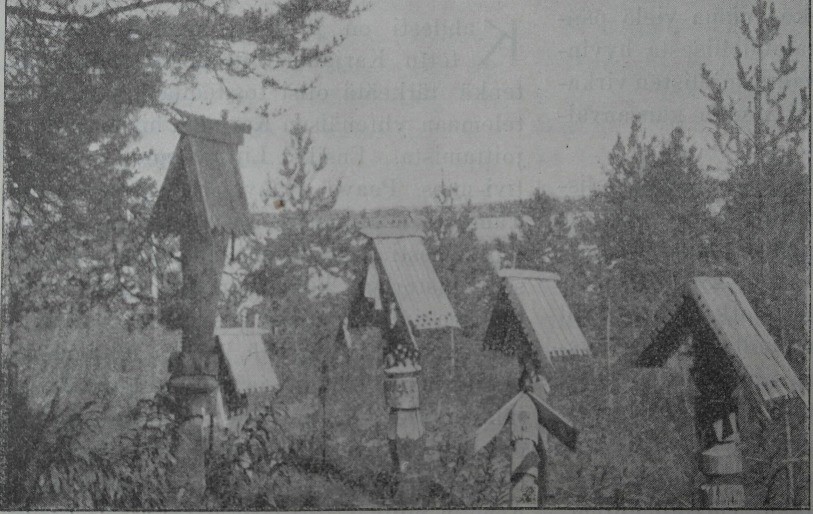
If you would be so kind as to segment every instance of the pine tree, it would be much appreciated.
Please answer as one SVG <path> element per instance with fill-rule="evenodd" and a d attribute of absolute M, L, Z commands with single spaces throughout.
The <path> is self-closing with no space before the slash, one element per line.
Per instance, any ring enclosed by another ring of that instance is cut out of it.
<path fill-rule="evenodd" d="M 703 268 L 708 252 L 711 217 L 709 207 L 713 200 L 713 186 L 699 167 L 696 149 L 689 145 L 682 130 L 676 128 L 665 143 L 653 138 L 647 141 L 642 129 L 640 118 L 635 117 L 632 123 L 630 136 L 626 144 L 619 138 L 609 156 L 610 170 L 607 186 L 596 195 L 599 206 L 597 217 L 598 244 L 605 263 L 616 262 L 623 282 L 632 291 L 646 295 L 658 295 L 673 289 Z"/>
<path fill-rule="evenodd" d="M 290 291 L 307 294 L 315 282 L 326 276 L 349 283 L 351 270 L 352 234 L 348 214 L 336 214 L 333 210 L 338 198 L 341 182 L 332 187 L 318 184 L 328 161 L 324 151 L 312 160 L 311 153 L 313 142 L 310 131 L 305 125 L 298 121 L 290 129 L 290 145 L 284 152 L 281 166 L 276 176 L 270 176 L 262 197 L 267 205 L 272 202 L 279 210 L 279 236 L 270 237 L 259 244 L 263 262 L 246 276 L 244 285 L 251 290 L 268 298 L 277 299 L 284 297 Z"/>
<path fill-rule="evenodd" d="M 6 4 L 4 176 L 7 236 L 5 242 L 12 278 L 3 293 L 10 296 L 10 321 L 15 321 L 28 312 L 46 309 L 83 309 L 95 304 L 112 305 L 119 299 L 147 300 L 150 240 L 144 229 L 156 184 L 136 177 L 133 167 L 146 154 L 132 149 L 137 139 L 136 121 L 145 109 L 168 113 L 168 106 L 160 97 L 165 87 L 194 87 L 197 79 L 208 75 L 219 81 L 227 97 L 262 115 L 269 115 L 265 94 L 282 90 L 305 91 L 308 83 L 286 84 L 279 79 L 279 69 L 294 69 L 328 60 L 341 39 L 315 41 L 325 18 L 347 19 L 358 13 L 349 0 L 291 0 L 249 9 L 234 0 L 118 0 L 84 3 L 71 0 L 11 0 Z M 236 80 L 255 85 L 250 98 L 237 98 L 232 89 Z M 246 105 L 260 99 L 261 106 Z"/>
<path fill-rule="evenodd" d="M 789 93 L 798 64 L 794 57 L 797 51 L 789 34 L 786 44 L 780 47 L 778 61 L 769 63 L 766 54 L 780 34 L 780 22 L 773 4 L 758 0 L 753 8 L 753 26 L 742 13 L 740 30 L 750 44 L 755 60 L 753 65 L 744 64 L 745 54 L 739 47 L 735 48 L 737 82 L 752 101 L 736 102 L 727 96 L 726 84 L 715 79 L 706 65 L 701 68 L 706 87 L 704 94 L 709 100 L 708 112 L 717 148 L 727 160 L 729 177 L 725 185 L 721 255 L 731 273 L 754 301 L 756 310 L 786 352 L 795 345 L 801 350 L 795 357 L 802 355 L 808 350 L 803 327 L 804 319 L 807 234 L 810 219 L 808 171 L 804 163 L 804 142 L 808 129 L 809 97 L 806 89 L 801 87 L 797 96 Z"/>
<path fill-rule="evenodd" d="M 729 177 L 726 182 L 718 254 L 728 273 L 738 281 L 754 304 L 754 308 L 801 377 L 808 374 L 810 346 L 806 315 L 809 309 L 808 264 L 810 213 L 809 171 L 805 165 L 804 156 L 809 126 L 810 99 L 806 89 L 800 86 L 798 95 L 789 93 L 798 64 L 794 57 L 797 51 L 789 34 L 785 45 L 780 46 L 777 60 L 769 63 L 767 53 L 779 36 L 781 23 L 773 4 L 757 0 L 752 10 L 753 22 L 741 15 L 740 31 L 750 44 L 753 64 L 744 64 L 745 52 L 735 47 L 737 83 L 752 101 L 745 102 L 727 98 L 726 84 L 715 79 L 705 65 L 700 69 L 706 85 L 704 93 L 709 101 L 708 112 L 717 148 L 727 160 Z M 753 451 L 762 457 L 749 467 L 747 474 L 756 486 L 752 492 L 761 495 L 764 506 L 773 506 L 778 499 L 784 507 L 809 504 L 808 465 L 799 466 L 797 458 L 808 447 L 809 429 L 805 426 L 806 417 L 786 407 L 780 423 L 761 424 L 750 438 L 755 442 Z"/>

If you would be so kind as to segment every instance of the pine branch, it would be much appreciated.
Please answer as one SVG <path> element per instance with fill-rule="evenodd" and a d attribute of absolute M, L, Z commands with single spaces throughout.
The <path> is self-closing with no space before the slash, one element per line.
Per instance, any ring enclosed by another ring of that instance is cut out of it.
<path fill-rule="evenodd" d="M 197 4 L 205 7 L 200 0 L 139 0 L 132 3 L 110 8 L 93 15 L 84 14 L 80 14 L 72 12 L 57 12 L 47 11 L 15 5 L 6 6 L 6 15 L 15 17 L 66 23 L 86 23 L 100 20 L 100 19 L 113 17 L 124 13 L 161 5 L 180 4 Z"/>

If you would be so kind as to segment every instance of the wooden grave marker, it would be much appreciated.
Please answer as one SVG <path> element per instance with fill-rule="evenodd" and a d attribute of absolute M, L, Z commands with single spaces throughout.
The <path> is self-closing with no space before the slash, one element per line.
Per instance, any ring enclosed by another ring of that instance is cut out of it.
<path fill-rule="evenodd" d="M 385 400 L 390 410 L 388 436 L 392 465 L 398 477 L 398 497 L 406 504 L 415 504 L 419 478 L 416 473 L 416 463 L 422 461 L 424 429 L 420 414 L 419 378 L 421 370 L 416 331 L 459 327 L 455 313 L 442 287 L 423 244 L 423 233 L 413 225 L 403 224 L 398 226 L 378 226 L 361 230 L 361 234 L 368 239 L 367 257 L 348 314 L 339 328 L 337 339 L 349 347 L 353 346 L 351 329 L 367 326 L 379 327 L 384 343 L 384 384 Z"/>
<path fill-rule="evenodd" d="M 735 282 L 728 277 L 695 277 L 672 295 L 655 314 L 653 326 L 642 334 L 640 342 L 646 345 L 636 364 L 644 367 L 663 366 L 687 336 L 691 336 L 694 358 L 692 374 L 698 393 L 695 403 L 695 414 L 699 447 L 699 468 L 707 480 L 699 489 L 700 508 L 741 508 L 745 506 L 745 491 L 742 484 L 743 460 L 738 444 L 740 439 L 736 389 L 740 388 L 764 419 L 770 419 L 770 410 L 777 405 L 801 401 L 807 409 L 807 392 Z"/>
<path fill-rule="evenodd" d="M 549 387 L 541 372 L 540 353 L 549 363 L 552 357 L 590 356 L 589 346 L 555 283 L 559 278 L 557 274 L 527 270 L 508 269 L 498 272 L 503 279 L 500 292 L 492 311 L 484 342 L 484 347 L 517 356 L 522 371 L 519 383 L 520 392 L 480 427 L 475 434 L 475 452 L 481 449 L 496 436 L 510 417 L 512 446 L 510 507 L 537 507 L 543 505 L 548 495 L 546 475 L 547 434 L 551 434 L 572 450 L 576 449 L 578 431 L 570 421 L 547 404 Z"/>
<path fill-rule="evenodd" d="M 178 110 L 181 119 L 171 120 L 180 136 L 165 179 L 155 204 L 149 226 L 151 233 L 164 235 L 175 234 L 180 235 L 182 270 L 182 350 L 171 357 L 169 388 L 179 401 L 181 422 L 177 461 L 171 480 L 179 491 L 181 499 L 200 500 L 205 490 L 204 450 L 206 446 L 204 427 L 212 415 L 222 411 L 222 396 L 218 379 L 220 363 L 214 334 L 220 290 L 220 281 L 230 237 L 251 234 L 250 216 L 237 158 L 237 149 L 251 126 L 209 119 Z"/>

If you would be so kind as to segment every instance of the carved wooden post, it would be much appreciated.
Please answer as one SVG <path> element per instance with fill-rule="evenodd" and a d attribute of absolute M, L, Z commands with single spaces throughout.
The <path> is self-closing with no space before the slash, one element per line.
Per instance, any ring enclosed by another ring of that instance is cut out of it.
<path fill-rule="evenodd" d="M 220 290 L 220 281 L 230 237 L 251 233 L 251 223 L 237 160 L 237 147 L 243 142 L 243 134 L 251 131 L 249 126 L 208 119 L 178 110 L 182 119 L 172 121 L 181 136 L 154 208 L 150 228 L 154 234 L 180 234 L 183 284 L 181 309 L 182 351 L 171 356 L 169 390 L 179 400 L 179 438 L 175 464 L 169 479 L 179 492 L 178 498 L 182 505 L 201 499 L 205 491 L 205 453 L 212 415 L 225 425 L 225 416 L 219 382 L 220 360 L 216 345 L 215 328 Z"/>
<path fill-rule="evenodd" d="M 366 268 L 362 272 L 348 314 L 337 333 L 337 340 L 352 348 L 350 329 L 370 325 L 380 328 L 384 345 L 383 352 L 385 364 L 384 392 L 389 412 L 388 440 L 394 472 L 398 483 L 397 498 L 402 505 L 415 506 L 419 489 L 419 464 L 423 459 L 424 444 L 421 438 L 424 432 L 419 409 L 419 355 L 415 335 L 415 331 L 459 327 L 455 314 L 436 274 L 422 241 L 423 232 L 411 223 L 370 226 L 359 231 L 370 240 Z"/>
<path fill-rule="evenodd" d="M 419 391 L 418 378 L 421 368 L 410 360 L 404 364 L 386 369 L 384 386 L 386 403 L 390 410 L 389 416 L 388 439 L 393 468 L 398 478 L 398 486 L 397 497 L 406 504 L 412 504 L 414 499 L 419 478 L 416 472 L 416 465 L 422 458 L 422 438 L 424 429 L 420 415 Z"/>
<path fill-rule="evenodd" d="M 548 433 L 545 427 L 539 424 L 539 438 L 536 449 L 538 456 L 538 470 L 537 474 L 538 492 L 538 505 L 543 507 L 548 498 L 547 467 Z M 550 387 L 548 383 L 542 375 L 536 375 L 532 384 L 529 384 L 529 391 L 533 393 L 535 397 L 544 402 L 548 402 L 548 395 L 550 391 Z"/>
<path fill-rule="evenodd" d="M 590 355 L 590 350 L 586 340 L 555 283 L 559 278 L 557 274 L 530 270 L 504 269 L 498 273 L 504 279 L 500 293 L 494 305 L 483 346 L 517 357 L 521 372 L 518 384 L 519 394 L 478 429 L 475 445 L 475 452 L 496 435 L 509 413 L 512 421 L 512 442 L 511 507 L 535 507 L 543 505 L 547 499 L 548 488 L 546 479 L 548 431 L 572 450 L 575 450 L 578 432 L 569 421 L 547 405 L 549 386 L 542 374 L 542 358 L 551 364 L 551 356 Z"/>
<path fill-rule="evenodd" d="M 182 324 L 182 351 L 173 358 L 169 388 L 182 407 L 176 470 L 172 477 L 175 487 L 184 489 L 194 498 L 200 498 L 205 490 L 205 473 L 204 452 L 210 416 L 218 414 L 219 385 L 218 380 L 219 362 L 214 335 L 215 322 L 220 291 L 220 280 L 228 243 L 228 235 L 221 233 L 202 234 L 192 227 L 181 236 L 182 272 L 183 279 L 182 294 L 184 313 Z"/>
<path fill-rule="evenodd" d="M 473 451 L 477 452 L 494 439 L 510 417 L 512 442 L 510 507 L 538 507 L 546 493 L 547 486 L 540 478 L 540 473 L 544 473 L 544 464 L 540 467 L 540 457 L 544 457 L 547 432 L 551 433 L 571 450 L 575 450 L 578 436 L 578 432 L 570 421 L 550 407 L 546 402 L 530 391 L 519 393 L 501 408 L 476 431 Z"/>
<path fill-rule="evenodd" d="M 538 461 L 537 446 L 539 430 L 536 406 L 527 394 L 521 393 L 511 412 L 511 439 L 512 443 L 510 503 L 512 507 L 538 507 Z"/>
<path fill-rule="evenodd" d="M 392 297 L 388 297 L 386 302 L 389 306 L 389 315 L 386 320 L 381 317 L 385 359 L 389 367 L 385 369 L 384 387 L 386 403 L 390 410 L 389 417 L 388 439 L 393 468 L 397 482 L 396 498 L 404 505 L 414 505 L 418 493 L 419 479 L 416 468 L 423 455 L 423 440 L 424 429 L 420 414 L 420 402 L 418 377 L 422 368 L 417 364 L 418 354 L 416 342 L 407 321 L 399 315 L 399 311 Z"/>

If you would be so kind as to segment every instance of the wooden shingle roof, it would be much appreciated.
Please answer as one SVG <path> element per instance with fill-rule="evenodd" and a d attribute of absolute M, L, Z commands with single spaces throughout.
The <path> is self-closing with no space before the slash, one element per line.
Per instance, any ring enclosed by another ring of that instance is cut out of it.
<path fill-rule="evenodd" d="M 767 408 L 779 401 L 799 397 L 807 406 L 808 394 L 775 342 L 755 313 L 739 287 L 732 279 L 725 277 L 694 277 L 657 311 L 652 328 L 643 334 L 641 344 L 648 344 L 636 363 L 641 366 L 661 366 L 678 348 L 682 339 L 700 329 L 697 323 L 704 323 L 714 335 L 718 344 L 730 358 L 741 379 L 746 382 L 749 391 L 763 414 L 767 415 Z"/>
<path fill-rule="evenodd" d="M 379 234 L 371 239 L 399 308 L 406 320 L 412 322 L 417 329 L 460 328 L 456 315 L 435 271 L 424 246 L 422 238 L 412 235 L 383 236 Z"/>
<path fill-rule="evenodd" d="M 512 353 L 526 340 L 538 346 L 545 358 L 591 354 L 588 344 L 564 298 L 556 285 L 559 276 L 554 273 L 541 272 L 528 270 L 506 269 L 498 272 L 503 279 L 501 291 L 492 311 L 484 342 L 486 348 Z"/>
<path fill-rule="evenodd" d="M 393 226 L 385 225 L 362 229 L 360 233 L 369 239 L 374 258 L 366 263 L 368 267 L 366 275 L 361 278 L 350 311 L 350 326 L 357 326 L 358 319 L 367 317 L 365 307 L 365 292 L 370 286 L 380 288 L 366 283 L 371 275 L 370 271 L 375 270 L 374 277 L 384 277 L 391 289 L 399 310 L 405 319 L 417 329 L 459 328 L 457 317 L 434 269 L 423 243 L 422 233 L 414 224 L 399 225 Z"/>
<path fill-rule="evenodd" d="M 230 375 L 238 392 L 245 393 L 259 391 L 267 391 L 279 389 L 279 381 L 261 337 L 264 331 L 251 328 L 217 328 L 215 334 L 229 370 Z"/>
<path fill-rule="evenodd" d="M 172 122 L 181 136 L 178 142 L 165 179 L 156 201 L 150 225 L 151 231 L 159 233 L 179 233 L 192 224 L 201 232 L 220 230 L 241 235 L 249 235 L 253 228 L 237 158 L 237 148 L 243 141 L 243 134 L 251 131 L 248 125 L 234 124 L 183 113 L 186 119 Z"/>

